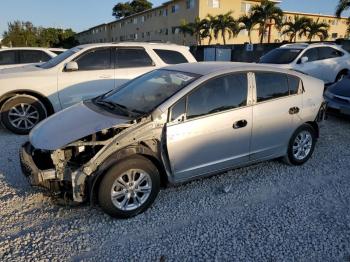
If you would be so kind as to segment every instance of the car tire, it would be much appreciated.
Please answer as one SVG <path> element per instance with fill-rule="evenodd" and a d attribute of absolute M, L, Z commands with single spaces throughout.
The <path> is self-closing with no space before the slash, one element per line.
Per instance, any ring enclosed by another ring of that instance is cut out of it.
<path fill-rule="evenodd" d="M 158 169 L 156 167 L 151 161 L 144 157 L 140 156 L 135 156 L 119 162 L 110 168 L 103 177 L 98 189 L 98 202 L 103 211 L 115 218 L 129 218 L 141 213 L 150 207 L 158 195 L 160 188 L 160 177 Z"/>
<path fill-rule="evenodd" d="M 298 128 L 293 134 L 289 142 L 288 147 L 287 155 L 283 158 L 284 162 L 290 165 L 302 165 L 308 161 L 312 155 L 317 141 L 315 131 L 311 125 L 304 124 Z"/>
<path fill-rule="evenodd" d="M 9 130 L 16 134 L 25 135 L 29 133 L 34 126 L 47 117 L 47 111 L 45 107 L 41 101 L 35 97 L 27 95 L 17 95 L 5 101 L 0 110 L 1 116 L 1 121 L 4 126 Z"/>

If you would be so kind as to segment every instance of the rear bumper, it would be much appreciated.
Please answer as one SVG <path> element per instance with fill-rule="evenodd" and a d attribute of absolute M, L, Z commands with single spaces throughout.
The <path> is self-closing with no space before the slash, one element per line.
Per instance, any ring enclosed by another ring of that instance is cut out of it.
<path fill-rule="evenodd" d="M 32 156 L 33 154 L 34 149 L 29 142 L 25 142 L 27 143 L 23 144 L 19 152 L 21 168 L 24 175 L 28 180 L 30 184 L 34 186 L 38 186 L 46 188 L 52 191 L 52 187 L 50 182 L 51 180 L 55 180 L 56 178 L 55 170 L 53 169 L 44 170 L 40 170 L 35 163 Z"/>

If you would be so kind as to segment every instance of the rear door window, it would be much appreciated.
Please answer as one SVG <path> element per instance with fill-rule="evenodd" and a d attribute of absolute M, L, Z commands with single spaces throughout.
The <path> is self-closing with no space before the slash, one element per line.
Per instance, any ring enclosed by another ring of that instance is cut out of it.
<path fill-rule="evenodd" d="M 16 64 L 16 52 L 14 51 L 2 51 L 4 52 L 0 52 L 0 65 L 5 65 Z"/>
<path fill-rule="evenodd" d="M 154 64 L 151 58 L 145 50 L 141 48 L 118 48 L 116 51 L 116 68 L 133 68 L 142 67 L 153 66 Z"/>
<path fill-rule="evenodd" d="M 21 64 L 34 63 L 46 62 L 52 58 L 49 55 L 42 51 L 38 50 L 20 50 L 19 53 L 19 60 Z"/>
<path fill-rule="evenodd" d="M 339 57 L 343 55 L 343 53 L 333 48 L 329 47 L 320 47 L 319 49 L 319 53 L 320 59 L 327 59 Z"/>
<path fill-rule="evenodd" d="M 164 63 L 169 64 L 174 64 L 187 63 L 188 61 L 184 56 L 184 55 L 177 51 L 172 50 L 158 49 L 154 49 L 155 53 L 162 59 Z"/>
<path fill-rule="evenodd" d="M 257 98 L 257 102 L 262 102 L 277 98 L 283 97 L 289 95 L 289 88 L 287 75 L 278 73 L 261 72 L 257 72 L 256 74 L 255 72 L 256 86 Z"/>

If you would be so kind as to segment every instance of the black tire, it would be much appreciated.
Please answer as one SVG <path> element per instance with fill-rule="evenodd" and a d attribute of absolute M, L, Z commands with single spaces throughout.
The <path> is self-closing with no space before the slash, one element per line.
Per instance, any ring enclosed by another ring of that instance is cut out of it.
<path fill-rule="evenodd" d="M 298 128 L 293 134 L 289 142 L 287 154 L 283 159 L 287 164 L 292 165 L 302 165 L 308 161 L 312 155 L 317 141 L 316 134 L 316 133 L 312 126 L 311 126 L 307 124 L 304 124 Z M 297 137 L 303 132 L 305 132 L 311 135 L 312 141 L 310 150 L 302 159 L 298 159 L 295 155 L 293 151 L 293 146 L 296 145 L 296 141 Z"/>
<path fill-rule="evenodd" d="M 160 188 L 160 178 L 159 171 L 151 161 L 144 157 L 140 156 L 134 156 L 132 157 L 121 161 L 116 164 L 109 169 L 104 176 L 99 186 L 98 193 L 98 201 L 103 211 L 113 217 L 120 218 L 129 218 L 137 215 L 143 212 L 150 207 L 156 198 L 159 192 Z M 115 205 L 113 202 L 111 194 L 114 189 L 114 184 L 118 178 L 125 177 L 125 173 L 132 169 L 139 169 L 145 171 L 149 175 L 151 182 L 151 189 L 148 198 L 146 198 L 144 203 L 143 203 L 138 207 L 132 210 L 123 210 Z"/>
<path fill-rule="evenodd" d="M 29 133 L 34 126 L 47 117 L 47 111 L 45 107 L 42 102 L 35 97 L 27 95 L 17 95 L 5 101 L 0 110 L 1 116 L 1 121 L 4 126 L 9 130 L 16 134 L 25 135 Z M 18 126 L 15 126 L 12 121 L 19 117 L 11 115 L 10 111 L 14 108 L 18 108 L 22 105 L 30 106 L 28 111 L 31 118 L 29 118 L 30 122 L 27 122 L 27 129 L 26 127 L 24 121 L 18 121 Z M 37 112 L 33 114 L 33 112 Z M 29 123 L 33 123 L 33 125 Z"/>

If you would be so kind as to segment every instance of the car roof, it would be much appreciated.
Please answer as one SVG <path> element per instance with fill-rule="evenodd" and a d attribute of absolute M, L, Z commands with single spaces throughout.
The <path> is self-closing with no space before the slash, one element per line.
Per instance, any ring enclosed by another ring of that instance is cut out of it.
<path fill-rule="evenodd" d="M 297 43 L 287 44 L 280 46 L 280 48 L 291 49 L 305 49 L 309 47 L 332 47 L 341 48 L 341 46 L 334 43 L 329 43 L 322 42 L 318 43 L 310 43 L 312 44 L 306 43 Z"/>
<path fill-rule="evenodd" d="M 95 44 L 97 43 L 91 44 L 86 44 L 78 46 L 80 48 L 91 48 L 95 47 L 114 46 L 123 46 L 138 47 L 142 47 L 161 48 L 159 49 L 165 48 L 176 49 L 180 49 L 184 48 L 189 49 L 189 47 L 175 44 L 168 43 L 164 43 L 144 42 L 122 42 L 118 43 L 113 42 L 109 43 L 101 43 Z"/>
<path fill-rule="evenodd" d="M 197 62 L 193 63 L 186 63 L 168 66 L 161 68 L 167 70 L 171 70 L 185 72 L 194 74 L 205 75 L 228 70 L 239 71 L 260 70 L 264 70 L 280 72 L 289 72 L 289 70 L 282 69 L 277 67 L 270 66 L 263 64 L 250 63 L 232 62 Z"/>
<path fill-rule="evenodd" d="M 10 47 L 8 48 L 4 48 L 2 49 L 1 47 L 0 51 L 4 51 L 7 50 L 5 51 L 14 50 L 48 50 L 49 52 L 50 48 L 34 47 Z"/>

